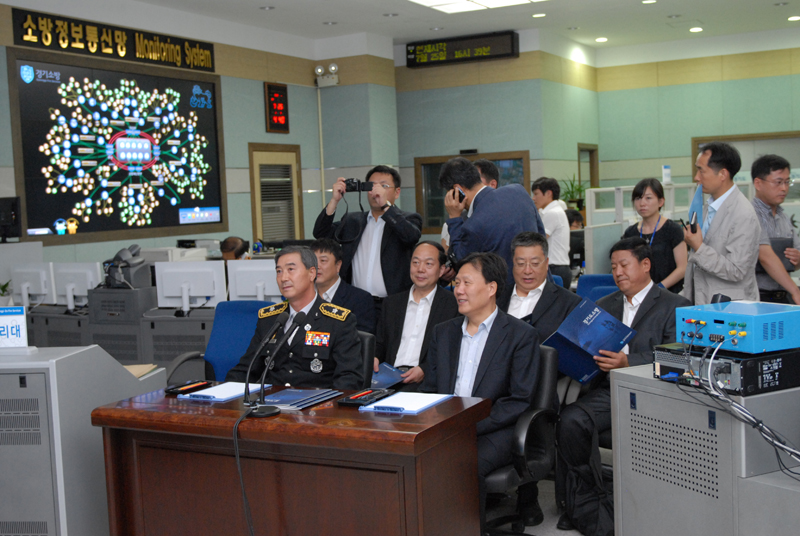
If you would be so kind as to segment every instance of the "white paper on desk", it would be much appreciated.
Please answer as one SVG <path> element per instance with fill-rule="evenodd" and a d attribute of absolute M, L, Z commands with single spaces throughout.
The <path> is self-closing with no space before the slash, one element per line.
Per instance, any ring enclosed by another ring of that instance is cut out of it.
<path fill-rule="evenodd" d="M 245 384 L 240 382 L 227 382 L 188 394 L 179 394 L 178 398 L 183 399 L 213 401 L 227 401 L 244 395 L 244 390 Z M 260 389 L 260 383 L 251 383 L 249 386 L 250 394 Z M 265 389 L 272 387 L 268 384 Z"/>
<path fill-rule="evenodd" d="M 377 401 L 371 404 L 359 408 L 360 411 L 369 411 L 390 413 L 417 414 L 453 396 L 449 394 L 439 394 L 406 392 L 401 392 Z"/>

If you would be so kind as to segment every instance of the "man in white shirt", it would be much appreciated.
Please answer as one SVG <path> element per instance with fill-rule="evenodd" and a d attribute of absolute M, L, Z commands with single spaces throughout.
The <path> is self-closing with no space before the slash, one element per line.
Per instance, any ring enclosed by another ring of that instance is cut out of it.
<path fill-rule="evenodd" d="M 438 286 L 438 281 L 445 270 L 446 255 L 441 245 L 431 241 L 425 241 L 417 245 L 412 255 L 410 273 L 413 284 L 412 289 L 387 297 L 383 303 L 382 320 L 378 328 L 376 344 L 375 373 L 379 370 L 380 362 L 386 362 L 402 370 L 403 383 L 400 387 L 407 391 L 416 391 L 425 374 L 425 358 L 434 325 L 458 317 L 458 308 L 455 297 L 449 290 Z"/>
<path fill-rule="evenodd" d="M 540 233 L 524 232 L 517 235 L 512 241 L 514 286 L 497 305 L 503 310 L 507 310 L 509 315 L 529 323 L 538 331 L 541 344 L 556 331 L 564 320 L 582 300 L 576 294 L 547 280 L 548 266 L 548 240 Z M 538 483 L 532 482 L 518 487 L 518 509 L 526 526 L 536 526 L 542 522 L 544 516 L 538 501 Z"/>
<path fill-rule="evenodd" d="M 464 258 L 454 281 L 459 312 L 465 316 L 442 323 L 435 327 L 428 354 L 428 365 L 420 391 L 491 399 L 492 405 L 490 416 L 477 424 L 477 439 L 479 486 L 482 528 L 485 523 L 485 477 L 494 469 L 510 464 L 515 425 L 519 416 L 529 408 L 538 381 L 539 363 L 538 333 L 531 326 L 504 313 L 496 304 L 497 295 L 502 294 L 507 272 L 505 261 L 496 253 L 473 253 Z"/>
<path fill-rule="evenodd" d="M 600 350 L 600 355 L 593 358 L 602 372 L 607 373 L 611 370 L 653 362 L 653 346 L 675 342 L 676 336 L 675 308 L 692 305 L 687 299 L 653 284 L 650 275 L 652 260 L 652 250 L 646 241 L 638 236 L 621 240 L 611 247 L 611 263 L 614 280 L 619 290 L 597 301 L 597 305 L 637 332 L 626 347 L 619 352 Z M 594 426 L 599 434 L 611 428 L 610 386 L 608 375 L 603 374 L 590 390 L 579 398 L 579 402 L 594 414 L 593 422 L 583 408 L 575 404 L 568 405 L 562 411 L 557 433 L 559 454 L 569 467 L 588 466 L 591 453 Z M 571 512 L 567 511 L 559 520 L 557 528 L 567 530 L 572 529 Z M 562 489 L 567 473 L 558 471 L 556 490 Z M 562 503 L 564 497 L 557 497 L 557 502 Z"/>
<path fill-rule="evenodd" d="M 532 194 L 533 200 L 541 216 L 549 246 L 550 271 L 554 275 L 562 277 L 564 287 L 569 289 L 572 277 L 569 254 L 570 248 L 570 225 L 560 198 L 560 187 L 558 181 L 553 178 L 541 177 L 532 184 Z"/>
<path fill-rule="evenodd" d="M 395 204 L 400 194 L 400 176 L 396 169 L 386 166 L 376 166 L 367 173 L 366 181 L 373 186 L 366 195 L 370 208 L 369 212 L 346 213 L 338 223 L 333 221 L 339 203 L 344 197 L 346 189 L 345 179 L 340 177 L 332 187 L 332 198 L 318 216 L 313 232 L 314 238 L 331 238 L 342 244 L 343 252 L 341 272 L 342 278 L 354 286 L 365 290 L 375 297 L 377 305 L 388 295 L 409 289 L 411 282 L 407 271 L 413 249 L 421 235 L 422 220 L 419 214 L 402 211 Z M 353 193 L 349 194 L 354 198 L 360 194 Z"/>
<path fill-rule="evenodd" d="M 316 256 L 318 268 L 316 282 L 317 291 L 324 301 L 350 310 L 356 318 L 358 330 L 369 333 L 375 334 L 376 324 L 376 315 L 372 296 L 368 293 L 343 281 L 339 274 L 342 263 L 342 249 L 340 244 L 333 239 L 317 239 L 309 246 Z"/>

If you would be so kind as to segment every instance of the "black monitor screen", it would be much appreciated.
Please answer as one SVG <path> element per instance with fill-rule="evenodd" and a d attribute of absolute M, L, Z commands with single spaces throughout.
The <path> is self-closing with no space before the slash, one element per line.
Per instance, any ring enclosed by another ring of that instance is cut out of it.
<path fill-rule="evenodd" d="M 80 235 L 102 231 L 191 227 L 197 232 L 196 224 L 221 223 L 223 218 L 222 185 L 217 130 L 216 90 L 215 83 L 143 74 L 131 74 L 82 66 L 47 63 L 16 58 L 16 67 L 24 177 L 24 187 L 27 235 Z"/>
<path fill-rule="evenodd" d="M 5 241 L 6 238 L 11 238 L 20 237 L 21 233 L 21 217 L 19 209 L 19 197 L 9 197 L 7 198 L 0 198 L 0 240 Z"/>

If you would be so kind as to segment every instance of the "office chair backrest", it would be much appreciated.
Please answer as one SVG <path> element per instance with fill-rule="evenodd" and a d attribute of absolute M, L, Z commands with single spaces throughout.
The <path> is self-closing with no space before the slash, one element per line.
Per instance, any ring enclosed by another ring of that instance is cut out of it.
<path fill-rule="evenodd" d="M 552 279 L 553 277 L 553 282 L 557 285 L 562 287 L 564 286 L 563 282 L 563 278 L 559 275 L 551 274 Z"/>
<path fill-rule="evenodd" d="M 365 389 L 370 387 L 373 372 L 376 340 L 375 336 L 369 333 L 361 331 L 358 331 L 361 342 L 361 346 L 363 362 L 363 369 L 362 369 L 364 380 L 362 387 Z"/>
<path fill-rule="evenodd" d="M 598 300 L 619 290 L 617 286 L 613 285 L 614 286 L 597 286 L 592 288 L 584 297 L 594 302 Z"/>
<path fill-rule="evenodd" d="M 557 399 L 556 390 L 558 370 L 558 351 L 550 346 L 540 345 L 540 364 L 538 384 L 535 391 L 531 407 L 535 409 L 542 408 L 551 408 L 555 409 L 555 404 Z"/>
<path fill-rule="evenodd" d="M 578 278 L 576 293 L 582 297 L 587 297 L 588 292 L 593 288 L 599 286 L 615 286 L 614 280 L 612 274 L 584 274 Z"/>
<path fill-rule="evenodd" d="M 260 301 L 245 301 L 220 302 L 216 308 L 213 327 L 206 350 L 204 358 L 213 368 L 216 381 L 223 381 L 229 370 L 237 364 L 247 349 L 254 334 L 258 318 L 258 311 L 262 308 L 272 305 L 272 302 Z"/>

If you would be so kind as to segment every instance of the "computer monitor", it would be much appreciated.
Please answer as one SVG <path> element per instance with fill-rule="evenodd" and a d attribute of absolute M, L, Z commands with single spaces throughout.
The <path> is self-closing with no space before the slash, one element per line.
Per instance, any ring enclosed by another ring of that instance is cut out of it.
<path fill-rule="evenodd" d="M 17 238 L 21 236 L 21 222 L 20 201 L 20 197 L 6 197 L 0 199 L 0 243 L 6 243 L 8 238 Z"/>
<path fill-rule="evenodd" d="M 281 294 L 276 279 L 276 268 L 274 259 L 266 260 L 237 260 L 227 261 L 228 282 L 230 301 L 246 300 L 273 301 L 281 301 Z"/>
<path fill-rule="evenodd" d="M 224 261 L 205 261 L 201 262 L 155 262 L 158 307 L 172 307 L 179 308 L 184 313 L 188 313 L 192 307 L 196 308 L 204 306 L 214 307 L 221 301 L 226 301 L 227 293 L 225 278 Z"/>
<path fill-rule="evenodd" d="M 53 267 L 53 263 L 28 263 L 18 265 L 12 269 L 12 283 L 13 291 L 12 296 L 16 304 L 22 304 L 26 309 L 30 308 L 31 300 L 37 306 L 43 303 L 52 304 L 56 303 Z"/>
<path fill-rule="evenodd" d="M 88 305 L 88 291 L 97 287 L 103 279 L 101 263 L 57 263 L 53 265 L 55 285 L 56 303 L 60 305 L 66 305 L 69 311 L 74 311 L 76 303 L 82 306 Z"/>

